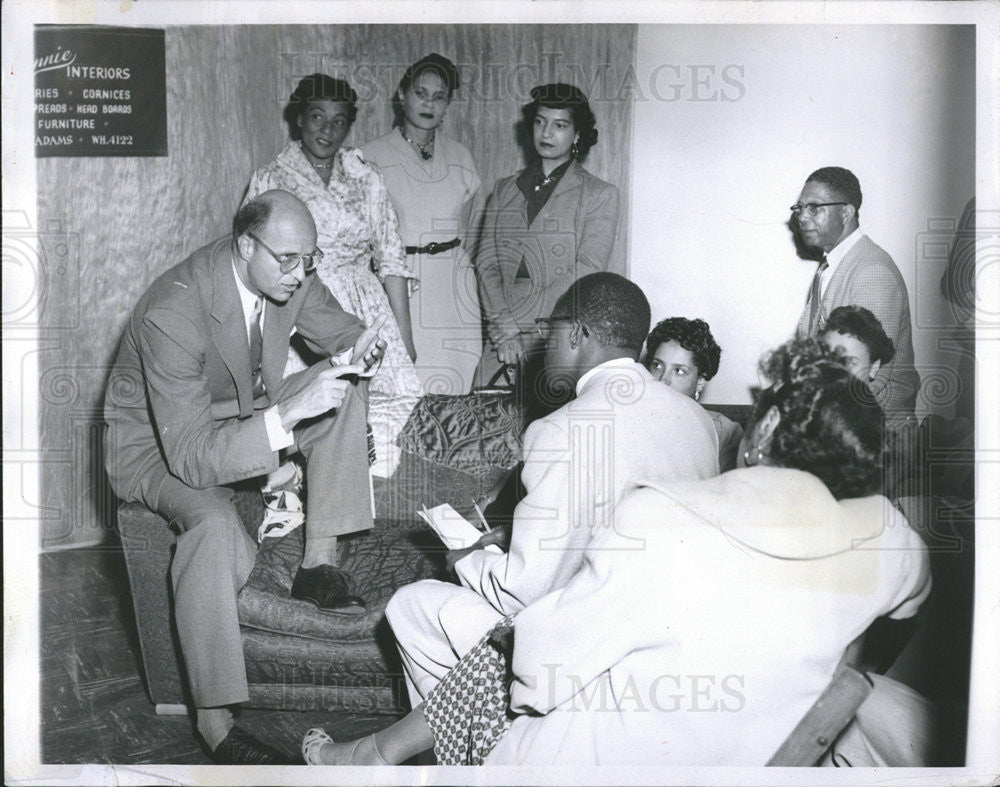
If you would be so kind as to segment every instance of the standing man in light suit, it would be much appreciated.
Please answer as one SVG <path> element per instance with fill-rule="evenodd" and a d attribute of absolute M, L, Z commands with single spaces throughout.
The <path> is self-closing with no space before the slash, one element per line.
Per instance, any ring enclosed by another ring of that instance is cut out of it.
<path fill-rule="evenodd" d="M 449 555 L 462 586 L 429 579 L 400 588 L 385 610 L 398 642 L 412 707 L 417 707 L 431 689 L 494 624 L 566 584 L 578 570 L 593 533 L 614 527 L 614 508 L 628 487 L 643 481 L 693 480 L 718 475 L 718 437 L 711 418 L 694 400 L 654 380 L 645 367 L 637 362 L 650 322 L 650 307 L 639 286 L 616 274 L 602 271 L 579 278 L 556 302 L 549 317 L 536 319 L 545 347 L 545 373 L 554 383 L 575 389 L 575 398 L 552 414 L 530 424 L 524 437 L 524 467 L 521 478 L 527 494 L 515 508 L 509 548 L 506 554 L 475 547 Z M 623 550 L 642 547 L 622 537 Z"/>
<path fill-rule="evenodd" d="M 376 332 L 342 310 L 327 288 L 310 273 L 319 256 L 314 223 L 306 205 L 285 191 L 269 191 L 245 204 L 236 216 L 233 235 L 209 244 L 159 277 L 141 298 L 127 326 L 110 376 L 106 401 L 106 470 L 119 499 L 141 502 L 167 519 L 178 534 L 171 570 L 178 635 L 197 716 L 197 728 L 218 763 L 280 764 L 288 758 L 235 726 L 230 708 L 249 699 L 236 599 L 253 567 L 257 547 L 245 530 L 233 503 L 232 483 L 276 471 L 282 450 L 299 450 L 306 458 L 308 488 L 305 554 L 291 594 L 342 614 L 362 612 L 364 602 L 350 595 L 348 578 L 337 566 L 337 537 L 372 527 L 366 441 L 367 383 L 356 378 L 374 367 L 384 347 Z M 319 353 L 328 357 L 307 370 L 282 379 L 293 328 Z M 341 353 L 356 363 L 339 366 L 331 359 Z"/>
<path fill-rule="evenodd" d="M 914 365 L 910 311 L 906 286 L 901 274 L 891 257 L 859 229 L 859 217 L 862 195 L 859 181 L 851 171 L 838 167 L 824 167 L 809 175 L 795 205 L 791 207 L 793 228 L 803 246 L 823 251 L 824 258 L 816 272 L 805 307 L 798 322 L 797 335 L 814 337 L 822 333 L 830 313 L 839 306 L 861 306 L 873 312 L 897 350 L 892 361 L 881 366 L 871 383 L 871 390 L 891 420 L 903 420 L 913 415 L 920 379 Z"/>

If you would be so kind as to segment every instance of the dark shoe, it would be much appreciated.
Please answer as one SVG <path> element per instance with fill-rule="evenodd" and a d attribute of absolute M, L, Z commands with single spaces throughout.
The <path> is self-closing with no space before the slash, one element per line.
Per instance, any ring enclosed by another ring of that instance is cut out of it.
<path fill-rule="evenodd" d="M 347 574 L 335 566 L 329 565 L 322 565 L 307 569 L 300 567 L 297 572 L 291 590 L 292 597 L 314 603 L 320 610 L 354 615 L 363 614 L 366 610 L 364 601 L 360 598 L 350 594 Z"/>
<path fill-rule="evenodd" d="M 218 764 L 245 765 L 285 765 L 300 764 L 285 754 L 269 746 L 238 727 L 234 725 L 228 735 L 216 749 L 211 752 L 212 759 Z"/>

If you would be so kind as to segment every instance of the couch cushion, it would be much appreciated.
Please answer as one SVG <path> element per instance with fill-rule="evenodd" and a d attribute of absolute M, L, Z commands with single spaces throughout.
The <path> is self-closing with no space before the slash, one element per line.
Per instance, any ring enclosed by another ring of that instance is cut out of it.
<path fill-rule="evenodd" d="M 417 580 L 442 574 L 443 561 L 434 557 L 443 549 L 429 541 L 416 523 L 379 519 L 373 531 L 341 539 L 341 567 L 351 576 L 353 590 L 367 602 L 367 613 L 360 615 L 345 615 L 321 612 L 311 603 L 290 598 L 291 585 L 303 554 L 303 535 L 301 527 L 281 539 L 265 539 L 259 550 L 254 569 L 239 597 L 239 612 L 241 625 L 264 631 L 325 640 L 331 642 L 357 642 L 373 640 L 385 606 L 396 589 Z"/>
<path fill-rule="evenodd" d="M 521 447 L 521 415 L 511 393 L 477 392 L 464 395 L 427 394 L 422 398 L 411 414 L 399 438 L 399 443 L 402 450 L 449 468 L 477 476 L 493 468 L 509 468 L 519 460 Z"/>
<path fill-rule="evenodd" d="M 404 519 L 413 518 L 418 507 L 448 503 L 467 517 L 474 516 L 472 501 L 483 497 L 507 476 L 520 460 L 523 418 L 511 393 L 475 393 L 458 396 L 428 394 L 417 405 L 400 435 L 401 459 L 395 474 L 383 490 L 384 498 L 380 497 L 378 484 L 375 491 L 380 510 Z"/>

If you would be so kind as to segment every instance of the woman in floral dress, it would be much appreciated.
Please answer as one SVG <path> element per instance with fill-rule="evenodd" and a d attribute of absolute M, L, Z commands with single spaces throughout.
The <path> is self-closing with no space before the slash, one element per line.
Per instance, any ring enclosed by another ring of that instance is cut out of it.
<path fill-rule="evenodd" d="M 370 325 L 382 318 L 387 318 L 380 335 L 389 343 L 381 366 L 370 382 L 370 421 L 375 441 L 376 475 L 390 475 L 399 459 L 396 439 L 423 390 L 412 361 L 414 355 L 408 298 L 418 285 L 399 235 L 397 218 L 378 169 L 364 161 L 358 149 L 341 146 L 356 116 L 357 95 L 346 81 L 315 73 L 301 80 L 291 96 L 288 111 L 302 138 L 287 145 L 271 163 L 258 170 L 251 179 L 246 200 L 270 189 L 283 189 L 296 195 L 309 207 L 317 227 L 317 244 L 324 256 L 316 272 L 344 308 Z M 286 374 L 305 367 L 301 358 L 290 356 Z"/>

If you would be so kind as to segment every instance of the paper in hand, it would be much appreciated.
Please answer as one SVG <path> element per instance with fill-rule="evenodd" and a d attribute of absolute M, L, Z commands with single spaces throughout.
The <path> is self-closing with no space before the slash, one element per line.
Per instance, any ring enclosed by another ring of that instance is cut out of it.
<path fill-rule="evenodd" d="M 483 534 L 454 509 L 450 504 L 445 503 L 430 509 L 417 510 L 418 515 L 428 523 L 448 549 L 463 549 L 475 545 Z M 484 548 L 489 551 L 502 553 L 501 549 L 493 543 Z"/>

